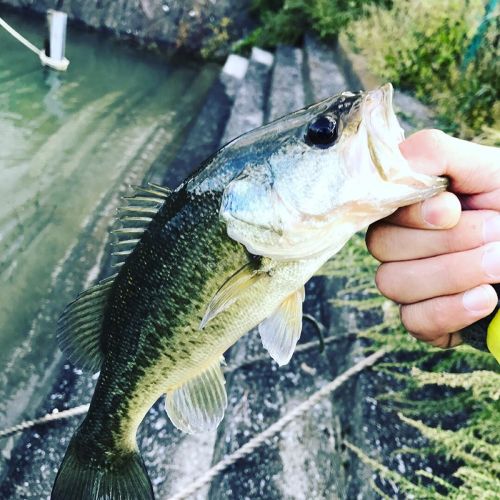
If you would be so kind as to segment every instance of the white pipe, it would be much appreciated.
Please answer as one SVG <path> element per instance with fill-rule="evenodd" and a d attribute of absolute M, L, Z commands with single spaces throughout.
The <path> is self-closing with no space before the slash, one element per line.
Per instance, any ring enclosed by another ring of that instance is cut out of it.
<path fill-rule="evenodd" d="M 56 60 L 60 61 L 64 59 L 64 57 L 66 38 L 67 14 L 63 12 L 50 9 L 47 13 L 49 32 L 49 37 L 50 57 Z"/>

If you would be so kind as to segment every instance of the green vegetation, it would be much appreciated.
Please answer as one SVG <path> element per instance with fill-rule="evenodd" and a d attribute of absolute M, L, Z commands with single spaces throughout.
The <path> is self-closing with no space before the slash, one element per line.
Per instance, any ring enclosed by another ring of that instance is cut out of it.
<path fill-rule="evenodd" d="M 298 44 L 306 32 L 311 32 L 323 40 L 334 40 L 339 33 L 350 42 L 355 50 L 363 54 L 372 72 L 384 80 L 391 81 L 396 87 L 410 91 L 435 109 L 441 129 L 458 136 L 492 144 L 500 144 L 500 36 L 500 17 L 497 9 L 485 16 L 487 4 L 493 6 L 492 0 L 417 0 L 413 1 L 403 0 L 253 0 L 253 9 L 259 25 L 247 38 L 236 44 L 235 49 L 241 51 L 252 46 L 273 47 L 280 44 Z"/>
<path fill-rule="evenodd" d="M 485 0 L 442 0 L 438 5 L 433 0 L 416 0 L 412 2 L 395 0 L 391 10 L 368 5 L 366 17 L 350 23 L 346 33 L 354 48 L 364 55 L 372 71 L 385 80 L 391 81 L 396 87 L 413 91 L 420 100 L 433 105 L 437 112 L 441 127 L 447 131 L 468 139 L 479 136 L 484 141 L 494 143 L 499 141 L 500 111 L 500 61 L 499 40 L 500 17 L 498 12 L 491 12 L 485 23 Z M 471 55 L 471 46 L 475 49 Z"/>
<path fill-rule="evenodd" d="M 208 27 L 212 33 L 206 40 L 200 52 L 202 58 L 206 60 L 219 58 L 228 51 L 231 39 L 231 33 L 230 33 L 232 22 L 229 17 L 222 17 L 218 25 L 210 24 Z"/>
<path fill-rule="evenodd" d="M 253 12 L 258 19 L 259 25 L 245 40 L 237 45 L 237 50 L 243 50 L 254 45 L 270 48 L 280 44 L 297 44 L 302 38 L 305 33 L 311 31 L 324 40 L 331 40 L 345 27 L 352 21 L 362 15 L 365 6 L 370 3 L 387 6 L 391 4 L 391 0 L 253 0 L 252 5 Z"/>
<path fill-rule="evenodd" d="M 439 461 L 450 464 L 444 478 L 438 471 L 419 470 L 415 475 L 407 474 L 403 475 L 369 457 L 354 445 L 347 445 L 358 457 L 377 472 L 379 476 L 397 483 L 403 493 L 414 498 L 446 498 L 458 500 L 473 498 L 489 499 L 497 498 L 500 487 L 500 367 L 491 355 L 466 346 L 446 351 L 433 348 L 410 337 L 401 325 L 396 306 L 378 294 L 372 283 L 377 264 L 367 253 L 362 235 L 356 235 L 337 257 L 323 267 L 320 274 L 345 278 L 346 284 L 340 295 L 333 303 L 352 307 L 357 311 L 371 308 L 383 311 L 383 322 L 360 332 L 360 336 L 370 340 L 370 350 L 383 346 L 391 350 L 390 359 L 375 368 L 390 375 L 395 384 L 377 398 L 387 410 L 396 412 L 403 423 L 417 430 L 428 440 L 424 448 L 397 450 L 402 454 L 422 454 L 441 457 Z M 390 498 L 374 484 L 373 488 L 386 498 Z M 355 276 L 345 270 L 359 269 Z M 351 301 L 354 295 L 360 301 Z M 437 392 L 441 396 L 436 400 Z"/>

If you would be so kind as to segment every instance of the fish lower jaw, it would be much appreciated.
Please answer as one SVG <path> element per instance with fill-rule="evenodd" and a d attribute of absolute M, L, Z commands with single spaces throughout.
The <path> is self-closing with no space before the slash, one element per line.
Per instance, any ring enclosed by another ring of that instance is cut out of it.
<path fill-rule="evenodd" d="M 432 185 L 425 187 L 421 188 L 421 187 L 416 188 L 405 197 L 403 199 L 395 200 L 394 203 L 395 209 L 423 201 L 437 195 L 438 194 L 445 191 L 447 186 L 447 180 L 442 178 L 443 182 L 436 182 Z"/>

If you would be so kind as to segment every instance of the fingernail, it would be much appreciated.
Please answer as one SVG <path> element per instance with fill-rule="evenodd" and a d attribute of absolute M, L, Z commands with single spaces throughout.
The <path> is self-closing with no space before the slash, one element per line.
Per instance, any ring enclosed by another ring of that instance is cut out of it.
<path fill-rule="evenodd" d="M 497 241 L 500 241 L 500 215 L 495 215 L 485 220 L 483 230 L 483 234 L 485 243 Z"/>
<path fill-rule="evenodd" d="M 463 296 L 463 304 L 466 309 L 471 312 L 481 312 L 488 308 L 488 306 L 490 299 L 490 294 L 487 286 L 484 285 L 479 287 L 466 291 Z"/>
<path fill-rule="evenodd" d="M 422 202 L 421 212 L 423 220 L 428 224 L 433 227 L 439 228 L 447 225 L 446 215 L 445 208 L 440 197 L 431 198 Z"/>
<path fill-rule="evenodd" d="M 483 268 L 487 275 L 491 278 L 496 280 L 500 279 L 500 243 L 490 243 L 485 251 L 483 255 L 482 262 Z"/>

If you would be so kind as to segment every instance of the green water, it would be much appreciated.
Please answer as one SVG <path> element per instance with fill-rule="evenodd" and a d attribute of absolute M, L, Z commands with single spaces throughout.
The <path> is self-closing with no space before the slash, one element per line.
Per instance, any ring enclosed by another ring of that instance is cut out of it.
<path fill-rule="evenodd" d="M 56 358 L 54 330 L 57 311 L 80 289 L 96 278 L 118 194 L 127 183 L 139 183 L 145 178 L 159 179 L 177 147 L 181 144 L 185 128 L 197 113 L 218 69 L 209 65 L 167 62 L 147 53 L 124 46 L 106 36 L 81 31 L 69 26 L 66 53 L 71 65 L 65 74 L 41 68 L 37 57 L 0 28 L 0 374 L 0 421 L 16 419 Z M 43 46 L 44 19 L 27 19 L 3 12 L 0 6 L 0 15 L 37 46 Z M 75 277 L 66 279 L 70 271 Z"/>

